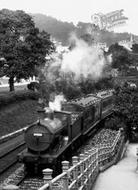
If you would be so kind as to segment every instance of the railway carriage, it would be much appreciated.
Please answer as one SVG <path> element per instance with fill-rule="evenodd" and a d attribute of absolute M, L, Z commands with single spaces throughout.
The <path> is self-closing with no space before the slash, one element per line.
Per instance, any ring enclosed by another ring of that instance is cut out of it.
<path fill-rule="evenodd" d="M 71 101 L 71 102 L 67 104 L 72 105 L 74 104 L 74 108 L 75 106 L 77 107 L 81 110 L 79 111 L 83 111 L 82 118 L 82 123 L 81 127 L 82 135 L 83 135 L 87 134 L 90 130 L 92 130 L 93 127 L 96 122 L 100 120 L 100 102 L 101 102 L 100 98 L 96 97 L 92 94 L 90 95 L 88 95 L 85 97 L 74 100 L 76 101 Z M 67 107 L 66 105 L 66 110 L 68 111 Z"/>
<path fill-rule="evenodd" d="M 110 91 L 104 91 L 97 93 L 97 97 L 101 98 L 101 119 L 103 119 L 112 113 L 113 107 L 114 109 L 113 98 L 113 90 L 108 90 Z"/>

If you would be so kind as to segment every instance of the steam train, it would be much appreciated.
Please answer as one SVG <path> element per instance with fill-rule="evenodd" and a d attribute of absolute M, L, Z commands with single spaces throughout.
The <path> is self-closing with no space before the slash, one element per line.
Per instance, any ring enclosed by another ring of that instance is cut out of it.
<path fill-rule="evenodd" d="M 38 121 L 26 129 L 24 136 L 27 148 L 22 152 L 18 156 L 19 161 L 24 163 L 26 167 L 30 172 L 32 168 L 36 173 L 39 167 L 40 168 L 53 167 L 51 168 L 60 166 L 61 160 L 64 160 L 66 156 L 70 155 L 74 147 L 78 146 L 96 126 L 98 123 L 112 113 L 113 109 L 113 93 L 112 89 L 107 91 L 102 91 L 95 94 L 89 94 L 84 97 L 67 102 L 62 104 L 62 107 L 61 111 L 56 111 L 52 112 L 51 110 L 48 111 L 40 110 L 41 117 Z"/>

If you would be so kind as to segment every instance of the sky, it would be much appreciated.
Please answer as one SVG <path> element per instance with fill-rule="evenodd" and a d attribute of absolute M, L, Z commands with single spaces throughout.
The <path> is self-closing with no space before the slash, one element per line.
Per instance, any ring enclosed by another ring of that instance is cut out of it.
<path fill-rule="evenodd" d="M 27 13 L 41 13 L 50 16 L 54 17 L 59 20 L 63 21 L 72 22 L 76 25 L 78 21 L 87 22 L 91 22 L 91 15 L 95 14 L 100 12 L 104 14 L 117 10 L 124 9 L 124 15 L 129 18 L 128 19 L 127 24 L 124 26 L 120 27 L 115 31 L 122 32 L 127 32 L 138 35 L 138 7 L 137 9 L 138 1 L 136 0 L 0 0 L 0 9 L 6 8 L 12 10 L 23 10 Z"/>

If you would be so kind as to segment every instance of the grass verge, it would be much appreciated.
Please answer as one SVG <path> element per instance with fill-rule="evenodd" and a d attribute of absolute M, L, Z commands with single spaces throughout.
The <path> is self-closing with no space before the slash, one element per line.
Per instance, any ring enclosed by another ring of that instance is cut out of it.
<path fill-rule="evenodd" d="M 38 104 L 37 100 L 27 99 L 29 100 L 17 101 L 15 102 L 5 106 L 0 109 L 0 136 L 2 136 L 10 133 L 22 128 L 31 123 L 37 120 L 38 116 L 37 112 Z"/>

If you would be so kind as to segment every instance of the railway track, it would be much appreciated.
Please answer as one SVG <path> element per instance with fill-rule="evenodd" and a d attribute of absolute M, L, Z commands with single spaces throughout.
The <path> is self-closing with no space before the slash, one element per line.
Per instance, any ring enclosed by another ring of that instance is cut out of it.
<path fill-rule="evenodd" d="M 15 164 L 17 163 L 17 154 L 23 150 L 24 148 L 25 150 L 25 143 L 23 139 L 22 139 L 21 136 L 14 138 L 11 140 L 4 143 L 1 143 L 0 146 L 0 175 L 2 175 L 4 173 L 11 167 Z"/>
<path fill-rule="evenodd" d="M 2 179 L 0 179 L 0 189 L 4 189 L 2 188 L 4 187 L 11 184 L 13 185 L 20 186 L 21 183 L 25 180 L 26 176 L 26 174 L 24 172 L 24 166 L 23 164 L 19 165 L 20 164 L 15 164 L 13 168 L 13 171 L 7 176 L 6 176 Z"/>

